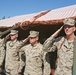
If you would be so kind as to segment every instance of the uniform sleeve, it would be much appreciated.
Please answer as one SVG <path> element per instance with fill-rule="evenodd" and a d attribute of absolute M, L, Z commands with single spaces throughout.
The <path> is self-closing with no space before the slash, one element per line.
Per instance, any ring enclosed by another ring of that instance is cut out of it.
<path fill-rule="evenodd" d="M 20 41 L 18 45 L 17 46 L 17 50 L 20 51 L 21 51 L 22 46 L 23 48 L 24 42 Z"/>
<path fill-rule="evenodd" d="M 20 60 L 20 67 L 18 68 L 22 69 L 25 65 L 25 53 L 23 52 L 19 52 Z"/>
<path fill-rule="evenodd" d="M 42 49 L 41 53 L 42 65 L 42 71 L 43 75 L 44 75 L 44 51 Z"/>
<path fill-rule="evenodd" d="M 1 61 L 0 59 L 1 63 L 3 63 L 5 56 L 5 50 L 3 46 L 1 49 Z"/>
<path fill-rule="evenodd" d="M 26 61 L 25 56 L 25 50 L 24 52 L 25 48 L 23 45 L 22 49 L 21 47 L 19 51 L 20 61 L 20 67 L 18 68 L 22 69 L 25 65 L 25 59 Z"/>
<path fill-rule="evenodd" d="M 43 44 L 43 50 L 47 52 L 55 51 L 57 47 L 56 46 L 55 39 L 51 37 L 47 39 Z"/>
<path fill-rule="evenodd" d="M 4 42 L 2 43 L 6 43 L 8 39 L 9 38 L 4 38 Z"/>
<path fill-rule="evenodd" d="M 44 51 L 41 52 L 41 58 L 43 63 L 44 57 Z"/>
<path fill-rule="evenodd" d="M 2 62 L 0 64 L 3 63 L 5 56 L 5 44 L 3 43 L 4 41 L 4 39 L 3 39 L 1 44 L 3 45 L 0 45 L 1 53 L 1 58 L 0 62 Z"/>
<path fill-rule="evenodd" d="M 19 51 L 20 52 L 25 52 L 26 47 L 24 46 L 20 48 Z"/>

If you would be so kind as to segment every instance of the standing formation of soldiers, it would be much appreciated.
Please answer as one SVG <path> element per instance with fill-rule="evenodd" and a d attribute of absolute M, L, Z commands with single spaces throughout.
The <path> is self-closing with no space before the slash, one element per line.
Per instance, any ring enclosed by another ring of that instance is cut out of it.
<path fill-rule="evenodd" d="M 68 18 L 63 21 L 64 25 L 59 29 L 45 41 L 43 45 L 39 42 L 39 33 L 40 32 L 36 31 L 31 30 L 29 33 L 29 36 L 23 40 L 22 41 L 18 41 L 18 31 L 16 30 L 11 30 L 10 34 L 7 35 L 5 39 L 1 39 L 1 35 L 0 38 L 0 75 L 4 75 L 2 73 L 2 66 L 4 65 L 3 63 L 5 59 L 5 74 L 8 75 L 22 75 L 21 73 L 24 66 L 25 66 L 24 73 L 22 74 L 27 75 L 50 75 L 50 60 L 49 53 L 47 52 L 52 52 L 56 50 L 57 50 L 57 67 L 55 73 L 55 75 L 72 75 L 73 71 L 72 72 L 74 66 L 73 65 L 74 59 L 73 55 L 74 57 L 74 42 L 76 38 L 74 33 L 76 29 L 75 26 L 76 21 L 75 20 L 71 18 Z M 59 34 L 63 27 L 64 29 L 64 31 L 66 35 L 65 37 L 60 37 L 56 38 L 58 34 Z M 25 57 L 25 59 L 22 58 L 23 54 Z M 9 40 L 5 42 L 6 39 L 10 39 Z M 29 41 L 29 44 L 27 44 L 27 41 Z M 2 34 L 1 31 L 0 34 Z"/>

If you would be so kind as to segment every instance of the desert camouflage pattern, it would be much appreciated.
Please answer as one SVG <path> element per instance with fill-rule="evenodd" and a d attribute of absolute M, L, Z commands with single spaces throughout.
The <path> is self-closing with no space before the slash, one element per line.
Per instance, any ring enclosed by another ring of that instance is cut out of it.
<path fill-rule="evenodd" d="M 4 39 L 0 39 L 0 74 L 2 72 L 2 68 L 5 55 L 5 49 L 4 46 L 5 48 Z"/>
<path fill-rule="evenodd" d="M 49 38 L 44 42 L 43 46 L 43 50 L 48 52 L 55 51 L 57 48 L 58 52 L 57 50 L 58 57 L 57 68 L 55 74 L 56 75 L 72 75 L 72 71 L 73 61 L 73 53 L 74 43 L 73 42 L 69 43 L 65 37 L 60 37 L 56 39 L 55 39 L 51 37 Z"/>
<path fill-rule="evenodd" d="M 5 46 L 3 42 L 4 42 L 4 39 L 0 39 L 0 64 L 3 63 L 5 55 L 5 47 L 4 49 Z"/>
<path fill-rule="evenodd" d="M 19 64 L 21 63 L 20 57 L 21 53 L 19 53 L 19 49 L 18 51 L 17 46 L 21 43 L 17 40 L 13 41 L 8 41 L 6 44 L 6 56 L 5 63 L 6 75 L 18 75 L 18 69 L 23 67 L 24 66 Z"/>
<path fill-rule="evenodd" d="M 42 44 L 38 43 L 38 44 L 33 46 L 30 44 L 27 45 L 22 47 L 20 50 L 20 51 L 24 51 L 25 53 L 26 58 L 25 65 L 25 71 L 24 75 L 42 75 L 43 73 L 42 65 L 43 63 L 43 57 L 44 53 L 42 49 Z"/>

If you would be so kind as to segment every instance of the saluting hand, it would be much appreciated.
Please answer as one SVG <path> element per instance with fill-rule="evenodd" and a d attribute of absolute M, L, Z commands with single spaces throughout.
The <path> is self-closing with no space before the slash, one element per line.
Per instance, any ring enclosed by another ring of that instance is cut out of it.
<path fill-rule="evenodd" d="M 29 40 L 29 36 L 22 41 L 25 43 Z"/>
<path fill-rule="evenodd" d="M 57 37 L 61 30 L 62 30 L 63 26 L 62 26 L 53 34 L 52 35 L 53 38 Z"/>
<path fill-rule="evenodd" d="M 8 40 L 10 38 L 10 34 L 9 33 L 6 37 Z"/>

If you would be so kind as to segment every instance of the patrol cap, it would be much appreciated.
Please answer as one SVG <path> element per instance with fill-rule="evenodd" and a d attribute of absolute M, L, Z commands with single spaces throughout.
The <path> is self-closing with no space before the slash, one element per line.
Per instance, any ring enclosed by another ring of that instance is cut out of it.
<path fill-rule="evenodd" d="M 67 18 L 63 20 L 64 25 L 75 26 L 76 21 L 74 19 L 70 18 Z"/>
<path fill-rule="evenodd" d="M 14 35 L 19 33 L 18 32 L 17 30 L 11 30 L 10 35 Z"/>
<path fill-rule="evenodd" d="M 28 33 L 30 34 L 29 37 L 34 37 L 39 36 L 39 32 L 37 31 L 33 31 L 33 30 Z"/>

